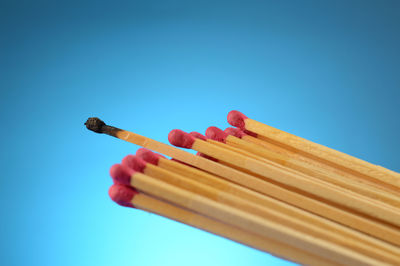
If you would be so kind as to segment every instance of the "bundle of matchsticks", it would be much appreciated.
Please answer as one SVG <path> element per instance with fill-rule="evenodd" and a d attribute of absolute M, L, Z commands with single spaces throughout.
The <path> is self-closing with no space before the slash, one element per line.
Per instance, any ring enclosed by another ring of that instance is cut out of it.
<path fill-rule="evenodd" d="M 208 128 L 205 135 L 195 132 L 188 133 L 175 129 L 170 132 L 168 138 L 172 145 L 197 151 L 197 155 L 134 133 L 107 125 L 98 118 L 89 118 L 85 125 L 94 132 L 107 134 L 143 147 L 134 155 L 127 155 L 120 164 L 112 165 L 110 172 L 114 182 L 109 191 L 110 197 L 119 204 L 151 212 L 210 232 L 297 263 L 311 265 L 400 265 L 400 174 L 258 122 L 237 111 L 231 111 L 228 115 L 228 122 L 235 127 L 223 130 L 213 127 Z M 161 154 L 171 157 L 169 160 Z"/>

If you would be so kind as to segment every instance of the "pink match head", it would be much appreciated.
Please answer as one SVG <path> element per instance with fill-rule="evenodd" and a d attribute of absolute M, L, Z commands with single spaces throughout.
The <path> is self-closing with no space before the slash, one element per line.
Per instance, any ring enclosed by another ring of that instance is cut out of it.
<path fill-rule="evenodd" d="M 122 165 L 128 167 L 133 170 L 137 172 L 143 172 L 146 166 L 146 162 L 140 158 L 136 156 L 132 155 L 128 155 L 124 157 L 122 161 Z"/>
<path fill-rule="evenodd" d="M 194 137 L 198 139 L 200 139 L 206 141 L 207 139 L 208 138 L 200 133 L 196 132 L 190 132 L 189 134 Z"/>
<path fill-rule="evenodd" d="M 194 137 L 191 135 L 190 134 L 178 129 L 174 129 L 169 133 L 168 138 L 169 142 L 173 145 L 179 147 L 186 148 L 190 149 L 195 141 L 195 137 Z"/>
<path fill-rule="evenodd" d="M 116 183 L 117 184 L 130 185 L 131 178 L 135 171 L 127 166 L 119 164 L 114 164 L 110 169 L 110 174 L 115 184 Z"/>
<path fill-rule="evenodd" d="M 160 154 L 155 153 L 148 149 L 144 148 L 137 149 L 136 156 L 145 161 L 154 165 L 158 165 L 158 162 L 160 158 L 164 158 L 165 160 L 165 157 Z"/>
<path fill-rule="evenodd" d="M 206 132 L 206 136 L 211 139 L 214 140 L 225 143 L 227 135 L 228 136 L 225 132 L 218 128 L 213 126 L 208 128 L 207 128 Z"/>
<path fill-rule="evenodd" d="M 229 124 L 236 127 L 243 129 L 244 129 L 245 125 L 245 124 L 244 120 L 247 119 L 247 116 L 238 111 L 232 110 L 234 111 L 229 112 L 227 119 Z"/>
<path fill-rule="evenodd" d="M 218 159 L 215 158 L 207 155 L 203 153 L 199 152 L 197 152 L 196 155 L 207 159 L 211 160 L 215 162 L 218 162 Z"/>
<path fill-rule="evenodd" d="M 118 204 L 122 206 L 130 207 L 134 207 L 131 201 L 138 192 L 133 188 L 124 185 L 118 184 L 113 184 L 109 189 L 108 193 L 111 199 Z"/>
<path fill-rule="evenodd" d="M 228 127 L 230 128 L 227 128 L 223 131 L 229 135 L 231 135 L 236 137 L 241 138 L 246 135 L 241 129 L 232 127 Z"/>

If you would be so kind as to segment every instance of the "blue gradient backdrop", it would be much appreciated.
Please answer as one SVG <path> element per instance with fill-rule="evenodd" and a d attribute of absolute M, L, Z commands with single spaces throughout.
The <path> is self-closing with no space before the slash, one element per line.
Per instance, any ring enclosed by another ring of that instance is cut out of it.
<path fill-rule="evenodd" d="M 400 1 L 71 1 L 0 1 L 0 53 L 1 183 L 0 256 L 2 265 L 98 265 L 287 265 L 291 263 L 227 240 L 151 214 L 118 206 L 108 198 L 107 190 L 111 183 L 108 173 L 109 167 L 130 153 L 134 153 L 138 147 L 119 140 L 87 131 L 83 125 L 88 116 L 97 116 L 114 125 L 167 143 L 168 131 L 175 128 L 203 132 L 209 126 L 227 127 L 226 116 L 231 109 L 237 109 L 254 119 L 395 170 L 400 171 L 399 147 L 400 31 Z"/>

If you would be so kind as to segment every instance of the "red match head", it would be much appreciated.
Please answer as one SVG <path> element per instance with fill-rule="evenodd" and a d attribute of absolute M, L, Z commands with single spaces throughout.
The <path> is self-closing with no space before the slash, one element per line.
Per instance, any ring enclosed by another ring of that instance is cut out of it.
<path fill-rule="evenodd" d="M 169 133 L 168 138 L 169 142 L 173 145 L 179 147 L 186 148 L 190 149 L 195 141 L 195 137 L 194 137 L 191 135 L 190 134 L 178 129 L 174 129 Z"/>
<path fill-rule="evenodd" d="M 245 125 L 245 124 L 244 120 L 247 119 L 247 116 L 238 111 L 232 110 L 234 111 L 229 112 L 227 119 L 229 124 L 236 127 L 243 129 L 244 129 Z"/>
<path fill-rule="evenodd" d="M 109 189 L 108 193 L 111 199 L 118 204 L 122 206 L 130 207 L 134 207 L 131 201 L 138 192 L 133 188 L 124 185 L 118 184 L 113 184 Z"/>
<path fill-rule="evenodd" d="M 223 131 L 229 135 L 231 135 L 236 137 L 241 138 L 246 135 L 241 129 L 232 127 L 228 127 L 230 128 L 227 128 Z"/>
<path fill-rule="evenodd" d="M 122 165 L 128 167 L 133 170 L 137 172 L 143 172 L 146 166 L 146 162 L 140 158 L 136 156 L 132 155 L 128 155 L 124 157 L 122 161 Z"/>
<path fill-rule="evenodd" d="M 155 153 L 148 149 L 144 148 L 137 149 L 136 156 L 145 161 L 154 165 L 158 165 L 158 162 L 160 158 L 164 158 L 165 160 L 165 157 L 160 154 Z"/>
<path fill-rule="evenodd" d="M 160 154 L 153 152 L 150 150 L 145 148 L 141 148 L 136 151 L 136 156 L 143 160 L 143 161 L 156 165 L 158 164 L 158 159 L 159 161 L 161 157 L 162 158 L 166 159 L 165 157 Z"/>
<path fill-rule="evenodd" d="M 196 132 L 190 132 L 189 134 L 194 137 L 198 139 L 200 139 L 206 141 L 207 139 L 208 138 L 200 133 Z"/>
<path fill-rule="evenodd" d="M 207 128 L 206 132 L 206 136 L 211 139 L 214 140 L 225 143 L 227 135 L 228 136 L 225 132 L 218 128 L 213 126 L 208 128 Z"/>
<path fill-rule="evenodd" d="M 115 184 L 116 183 L 117 184 L 130 185 L 131 178 L 135 171 L 127 166 L 119 164 L 114 164 L 110 169 L 110 174 Z"/>

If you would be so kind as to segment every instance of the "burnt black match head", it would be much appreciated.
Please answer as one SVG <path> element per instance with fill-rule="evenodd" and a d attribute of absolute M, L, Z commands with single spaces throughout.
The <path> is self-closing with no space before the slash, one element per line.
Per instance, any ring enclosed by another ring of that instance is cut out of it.
<path fill-rule="evenodd" d="M 107 125 L 100 119 L 96 117 L 91 117 L 85 122 L 84 126 L 85 124 L 87 128 L 88 129 L 97 133 L 104 133 L 103 127 Z"/>

